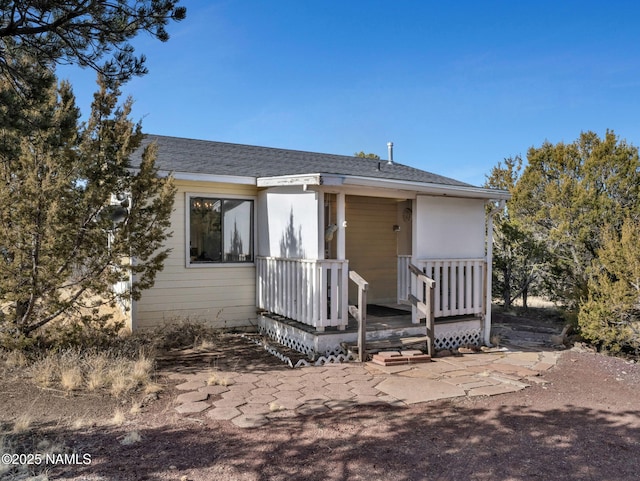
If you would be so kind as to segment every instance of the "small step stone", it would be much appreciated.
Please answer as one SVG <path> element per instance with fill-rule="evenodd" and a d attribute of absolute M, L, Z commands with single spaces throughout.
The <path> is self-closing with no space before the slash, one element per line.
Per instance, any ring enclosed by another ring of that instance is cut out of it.
<path fill-rule="evenodd" d="M 396 351 L 382 351 L 376 354 L 380 359 L 381 358 L 388 358 L 399 357 L 401 356 L 400 352 Z"/>
<path fill-rule="evenodd" d="M 423 355 L 422 351 L 418 350 L 404 350 L 399 353 L 404 357 L 408 357 L 417 356 Z"/>

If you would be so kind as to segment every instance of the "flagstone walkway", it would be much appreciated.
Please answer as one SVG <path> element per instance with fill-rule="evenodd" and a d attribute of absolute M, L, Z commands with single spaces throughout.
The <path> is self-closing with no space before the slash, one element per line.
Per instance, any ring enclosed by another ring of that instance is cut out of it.
<path fill-rule="evenodd" d="M 350 408 L 357 405 L 386 404 L 398 406 L 464 396 L 488 396 L 517 391 L 536 383 L 544 383 L 543 373 L 555 365 L 561 352 L 553 351 L 502 351 L 500 352 L 468 354 L 457 357 L 438 358 L 429 363 L 394 366 L 382 366 L 371 363 L 347 363 L 283 370 L 243 372 L 208 370 L 193 374 L 173 373 L 169 377 L 184 381 L 175 387 L 183 393 L 176 397 L 176 412 L 183 414 L 203 413 L 213 419 L 230 421 L 240 427 L 258 427 L 278 418 L 321 413 Z"/>

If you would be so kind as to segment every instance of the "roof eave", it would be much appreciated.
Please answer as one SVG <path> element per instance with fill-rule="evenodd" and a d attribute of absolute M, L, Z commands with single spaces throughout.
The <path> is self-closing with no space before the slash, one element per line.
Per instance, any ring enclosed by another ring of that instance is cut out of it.
<path fill-rule="evenodd" d="M 314 174 L 291 175 L 270 177 L 261 177 L 257 179 L 257 187 L 298 186 L 330 185 L 335 186 L 355 186 L 410 191 L 420 194 L 435 195 L 492 200 L 508 200 L 512 197 L 509 192 L 472 186 L 442 184 L 423 182 L 392 179 L 386 179 L 358 176 L 314 173 Z"/>
<path fill-rule="evenodd" d="M 259 187 L 297 186 L 301 186 L 338 185 L 342 185 L 344 180 L 344 176 L 316 173 L 312 173 L 308 174 L 297 174 L 280 176 L 264 177 L 258 177 L 255 184 Z"/>
<path fill-rule="evenodd" d="M 236 184 L 249 185 L 256 185 L 256 177 L 246 176 L 220 175 L 201 173 L 179 172 L 172 172 L 164 170 L 158 172 L 158 175 L 163 176 L 167 176 L 170 174 L 177 180 L 210 182 Z"/>

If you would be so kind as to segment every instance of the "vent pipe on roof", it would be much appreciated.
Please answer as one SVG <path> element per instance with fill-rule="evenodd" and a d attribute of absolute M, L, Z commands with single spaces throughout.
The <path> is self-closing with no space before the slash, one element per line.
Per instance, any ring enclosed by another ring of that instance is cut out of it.
<path fill-rule="evenodd" d="M 393 142 L 389 142 L 387 143 L 388 151 L 388 160 L 387 164 L 390 165 L 394 164 L 393 163 Z"/>

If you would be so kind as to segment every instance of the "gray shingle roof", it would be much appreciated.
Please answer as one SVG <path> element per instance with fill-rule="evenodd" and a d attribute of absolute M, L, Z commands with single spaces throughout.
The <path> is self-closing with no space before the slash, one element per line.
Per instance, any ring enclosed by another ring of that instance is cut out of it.
<path fill-rule="evenodd" d="M 238 144 L 154 135 L 146 135 L 143 146 L 155 141 L 158 148 L 157 165 L 160 170 L 186 173 L 242 176 L 253 177 L 269 177 L 299 174 L 327 174 L 348 175 L 459 186 L 471 186 L 456 180 L 397 163 L 388 165 L 386 160 L 377 160 L 348 156 L 281 149 Z M 140 150 L 132 158 L 133 166 L 139 164 Z"/>

